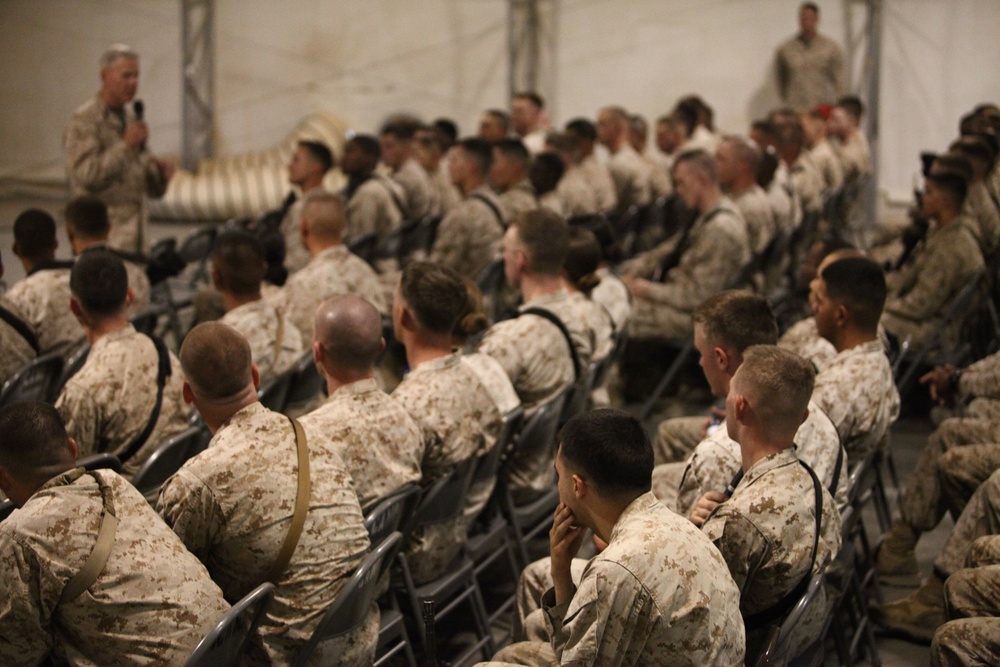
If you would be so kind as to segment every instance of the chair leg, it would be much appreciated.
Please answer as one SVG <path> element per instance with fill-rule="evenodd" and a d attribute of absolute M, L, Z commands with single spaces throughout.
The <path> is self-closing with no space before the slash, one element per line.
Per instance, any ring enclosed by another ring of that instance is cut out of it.
<path fill-rule="evenodd" d="M 645 422 L 651 413 L 656 403 L 662 395 L 671 384 L 679 373 L 688 356 L 693 349 L 693 343 L 690 342 L 682 347 L 668 369 L 664 374 L 651 395 L 644 404 L 638 418 L 640 422 Z"/>

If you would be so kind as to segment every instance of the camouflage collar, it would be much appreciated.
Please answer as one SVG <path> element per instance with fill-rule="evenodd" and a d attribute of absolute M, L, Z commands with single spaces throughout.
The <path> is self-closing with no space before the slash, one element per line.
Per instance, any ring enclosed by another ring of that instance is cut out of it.
<path fill-rule="evenodd" d="M 781 467 L 797 463 L 797 457 L 795 453 L 794 447 L 770 455 L 756 462 L 749 470 L 745 472 L 744 478 L 738 486 L 740 488 L 751 485 L 757 480 L 774 470 Z"/>
<path fill-rule="evenodd" d="M 615 523 L 609 539 L 609 544 L 614 542 L 622 526 L 627 523 L 628 519 L 633 515 L 645 513 L 659 502 L 651 491 L 643 494 L 634 499 L 621 513 Z"/>
<path fill-rule="evenodd" d="M 342 395 L 346 396 L 355 395 L 359 395 L 375 391 L 380 391 L 374 378 L 366 378 L 342 386 L 338 388 L 327 398 L 327 403 L 333 400 L 335 396 Z"/>

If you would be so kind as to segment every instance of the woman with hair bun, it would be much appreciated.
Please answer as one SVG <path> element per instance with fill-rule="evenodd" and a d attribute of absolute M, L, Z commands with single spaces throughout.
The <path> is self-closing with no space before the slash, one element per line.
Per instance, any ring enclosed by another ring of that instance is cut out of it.
<path fill-rule="evenodd" d="M 572 227 L 570 231 L 568 252 L 563 264 L 562 279 L 571 299 L 577 303 L 581 312 L 585 314 L 589 325 L 595 336 L 595 348 L 592 361 L 600 361 L 613 350 L 615 329 L 613 318 L 605 306 L 591 299 L 592 292 L 602 281 L 597 272 L 601 259 L 601 248 L 593 232 L 579 227 Z"/>

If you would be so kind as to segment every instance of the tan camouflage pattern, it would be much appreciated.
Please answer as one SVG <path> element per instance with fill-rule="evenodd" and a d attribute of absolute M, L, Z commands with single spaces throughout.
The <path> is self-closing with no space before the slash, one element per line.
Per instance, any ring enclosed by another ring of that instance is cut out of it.
<path fill-rule="evenodd" d="M 429 260 L 450 267 L 463 276 L 474 280 L 485 267 L 497 256 L 504 231 L 503 225 L 494 212 L 486 203 L 470 195 L 481 195 L 491 200 L 502 213 L 500 205 L 490 190 L 485 185 L 477 188 L 446 214 L 439 225 L 436 238 L 430 252 Z"/>
<path fill-rule="evenodd" d="M 437 215 L 444 215 L 460 202 L 462 198 L 461 194 L 457 187 L 451 183 L 446 172 L 446 170 L 443 166 L 430 175 L 433 194 L 432 195 L 432 214 Z"/>
<path fill-rule="evenodd" d="M 606 665 L 639 666 L 668 665 L 676 666 L 743 665 L 744 633 L 739 611 L 739 591 L 727 573 L 725 561 L 692 524 L 666 509 L 649 492 L 634 500 L 622 513 L 612 531 L 607 549 L 590 560 L 572 599 L 555 606 L 553 590 L 542 596 L 549 643 L 529 642 L 515 644 L 499 652 L 489 665 L 517 664 Z M 536 656 L 550 657 L 553 651 L 556 662 L 540 662 Z"/>
<path fill-rule="evenodd" d="M 614 184 L 617 201 L 617 211 L 624 212 L 631 206 L 647 206 L 653 201 L 652 181 L 652 168 L 630 145 L 625 144 L 608 158 L 607 167 Z"/>
<path fill-rule="evenodd" d="M 800 199 L 804 212 L 818 212 L 822 209 L 823 201 L 822 197 L 824 188 L 823 177 L 808 151 L 803 150 L 795 162 L 789 169 L 789 178 L 792 185 Z"/>
<path fill-rule="evenodd" d="M 414 157 L 410 157 L 391 176 L 392 180 L 400 186 L 403 194 L 402 202 L 406 209 L 406 218 L 410 220 L 416 220 L 424 217 L 432 213 L 433 188 L 429 174 Z"/>
<path fill-rule="evenodd" d="M 973 549 L 980 537 L 1000 535 L 1000 470 L 996 470 L 990 476 L 976 491 L 956 521 L 953 529 L 934 563 L 935 571 L 944 578 L 954 574 L 964 567 L 969 558 L 985 551 L 997 555 L 990 540 Z"/>
<path fill-rule="evenodd" d="M 796 587 L 803 578 L 823 570 L 840 548 L 840 517 L 834 502 L 827 490 L 822 489 L 822 510 L 820 538 L 814 563 L 811 559 L 816 527 L 814 484 L 810 475 L 799 463 L 794 451 L 788 449 L 760 460 L 746 471 L 731 498 L 717 507 L 703 526 L 703 531 L 720 550 L 741 593 L 740 608 L 744 618 L 770 608 Z M 792 656 L 803 649 L 819 635 L 823 617 L 804 617 L 791 637 Z M 752 664 L 756 657 L 767 629 L 747 630 L 747 659 Z M 822 609 L 824 594 L 820 592 L 817 607 Z"/>
<path fill-rule="evenodd" d="M 529 180 L 525 179 L 510 188 L 496 195 L 504 218 L 505 224 L 509 224 L 518 214 L 539 208 L 540 203 Z"/>
<path fill-rule="evenodd" d="M 831 146 L 840 160 L 844 174 L 845 184 L 855 181 L 861 176 L 871 172 L 871 154 L 867 140 L 862 133 L 858 132 L 855 137 L 846 143 L 836 138 L 830 140 Z"/>
<path fill-rule="evenodd" d="M 940 472 L 941 496 L 948 512 L 954 517 L 959 516 L 972 496 L 983 482 L 987 480 L 994 471 L 1000 469 L 1000 444 L 994 442 L 989 444 L 974 444 L 953 448 L 944 453 L 940 459 Z"/>
<path fill-rule="evenodd" d="M 189 549 L 206 567 L 229 601 L 237 601 L 263 582 L 277 557 L 293 516 L 298 478 L 297 453 L 293 428 L 287 417 L 255 403 L 238 411 L 219 428 L 206 450 L 187 462 L 162 488 L 156 508 Z M 351 477 L 328 436 L 314 428 L 304 428 L 309 452 L 311 499 L 305 525 L 290 562 L 276 584 L 276 593 L 251 644 L 255 663 L 291 664 L 299 647 L 310 637 L 325 609 L 333 601 L 351 572 L 359 565 L 370 545 Z M 316 664 L 357 665 L 371 663 L 380 619 L 374 603 L 365 622 L 356 630 L 320 646 Z"/>
<path fill-rule="evenodd" d="M 965 396 L 973 396 L 981 398 L 1000 399 L 1000 351 L 968 366 L 962 373 L 959 380 L 959 391 Z"/>
<path fill-rule="evenodd" d="M 19 370 L 36 358 L 36 354 L 25 338 L 12 327 L 4 321 L 0 319 L 0 387 Z M 0 296 L 0 306 L 22 321 L 30 329 L 32 328 L 25 316 L 16 305 L 12 303 L 4 296 Z"/>
<path fill-rule="evenodd" d="M 650 182 L 653 199 L 670 196 L 673 192 L 673 185 L 669 171 L 663 161 L 652 155 L 647 153 L 640 155 L 649 166 L 650 172 Z"/>
<path fill-rule="evenodd" d="M 951 575 L 945 583 L 944 592 L 948 614 L 952 618 L 987 616 L 1000 621 L 1000 535 L 989 535 L 977 538 L 972 544 L 964 568 Z"/>
<path fill-rule="evenodd" d="M 347 201 L 345 210 L 346 228 L 343 237 L 348 242 L 366 234 L 375 233 L 380 240 L 384 239 L 390 231 L 399 226 L 403 220 L 403 216 L 389 188 L 400 190 L 399 184 L 386 178 L 373 176 L 358 187 Z M 403 192 L 398 192 L 399 201 L 403 202 Z"/>
<path fill-rule="evenodd" d="M 261 385 L 265 384 L 279 375 L 293 367 L 304 354 L 303 337 L 298 329 L 285 314 L 263 299 L 240 305 L 226 313 L 219 321 L 236 329 L 247 341 L 250 347 L 253 362 L 258 368 Z M 278 350 L 277 358 L 275 354 L 276 346 Z M 282 335 L 278 340 L 279 329 Z"/>
<path fill-rule="evenodd" d="M 605 307 L 580 292 L 569 293 L 568 301 L 575 307 L 576 315 L 583 323 L 584 332 L 589 331 L 590 335 L 583 334 L 582 339 L 591 346 L 590 362 L 601 361 L 611 353 L 614 345 L 614 326 L 611 315 Z M 578 353 L 583 354 L 584 345 L 577 343 Z M 566 320 L 573 321 L 574 317 L 567 315 Z M 570 329 L 571 336 L 574 331 Z"/>
<path fill-rule="evenodd" d="M 828 139 L 824 137 L 813 146 L 809 151 L 811 157 L 818 170 L 823 182 L 823 190 L 828 191 L 838 188 L 843 184 L 844 176 L 842 166 Z"/>
<path fill-rule="evenodd" d="M 686 468 L 678 489 L 678 498 L 674 509 L 683 516 L 688 516 L 696 503 L 708 491 L 724 492 L 731 481 L 742 467 L 742 457 L 739 444 L 729 438 L 724 422 L 713 433 L 698 443 L 688 460 Z M 850 470 L 846 452 L 841 452 L 842 448 L 837 431 L 832 422 L 816 404 L 810 403 L 808 416 L 795 435 L 795 455 L 811 467 L 827 491 L 833 482 L 838 455 L 843 457 L 836 488 L 835 501 L 838 509 L 843 509 L 847 501 L 847 484 Z"/>
<path fill-rule="evenodd" d="M 516 610 L 512 632 L 512 642 L 547 642 L 544 613 L 542 609 L 542 600 L 544 595 L 553 585 L 550 557 L 545 557 L 529 564 L 522 570 L 515 593 Z M 574 586 L 578 586 L 590 560 L 583 558 L 573 558 L 570 564 L 571 576 Z"/>
<path fill-rule="evenodd" d="M 794 323 L 779 339 L 777 345 L 782 348 L 795 353 L 812 363 L 817 370 L 823 370 L 837 355 L 836 348 L 828 341 L 819 335 L 815 319 L 811 316 Z"/>
<path fill-rule="evenodd" d="M 738 208 L 745 222 L 751 250 L 756 255 L 761 255 L 777 232 L 778 228 L 777 223 L 773 209 L 766 193 L 759 185 L 755 184 L 737 195 L 732 195 L 732 201 Z"/>
<path fill-rule="evenodd" d="M 823 410 L 835 425 L 851 461 L 859 461 L 878 444 L 900 413 L 900 399 L 883 345 L 879 340 L 873 340 L 840 352 L 830 363 L 817 374 L 812 400 Z"/>
<path fill-rule="evenodd" d="M 302 210 L 305 202 L 312 193 L 326 193 L 325 187 L 320 186 L 306 193 L 300 193 L 298 197 L 288 209 L 280 224 L 280 229 L 285 241 L 285 258 L 284 265 L 290 275 L 306 267 L 311 258 L 302 238 L 300 230 L 300 222 Z"/>
<path fill-rule="evenodd" d="M 562 217 L 565 217 L 565 213 L 562 201 L 555 191 L 551 191 L 544 194 L 538 198 L 538 208 L 545 208 Z"/>
<path fill-rule="evenodd" d="M 50 655 L 55 664 L 90 665 L 176 665 L 183 664 L 200 640 L 230 608 L 202 565 L 151 509 L 145 499 L 126 481 L 109 470 L 98 470 L 91 476 L 79 468 L 54 477 L 0 525 L 0 637 L 0 663 L 7 665 L 40 665 Z M 79 572 L 94 549 L 105 506 L 97 479 L 110 491 L 110 504 L 118 520 L 114 545 L 107 562 L 97 579 L 76 599 L 59 604 L 65 585 Z"/>
<path fill-rule="evenodd" d="M 946 623 L 938 629 L 934 636 L 930 651 L 930 667 L 967 667 L 971 665 L 1000 665 L 1000 644 L 995 640 L 1000 634 L 1000 617 L 975 617 L 957 619 Z"/>
<path fill-rule="evenodd" d="M 80 456 L 103 452 L 123 456 L 129 445 L 145 428 L 153 413 L 157 394 L 158 354 L 151 339 L 128 325 L 119 330 L 105 335 L 94 343 L 82 368 L 68 380 L 56 403 L 69 435 L 76 440 Z M 153 431 L 137 452 L 123 464 L 123 474 L 129 479 L 161 443 L 186 429 L 190 409 L 184 402 L 182 392 L 184 377 L 179 360 L 170 352 L 171 374 L 164 387 L 161 410 Z"/>
<path fill-rule="evenodd" d="M 421 465 L 422 483 L 426 485 L 449 474 L 457 464 L 469 458 L 483 456 L 491 450 L 500 431 L 505 411 L 495 402 L 494 394 L 503 395 L 505 406 L 517 406 L 518 400 L 513 388 L 500 365 L 481 354 L 476 366 L 462 362 L 461 352 L 454 353 L 423 363 L 412 369 L 391 394 L 407 411 L 420 428 L 424 447 Z M 485 506 L 493 487 L 489 486 L 469 492 L 464 501 L 464 512 L 454 520 L 417 528 L 413 531 L 405 548 L 410 569 L 415 582 L 421 584 L 441 576 L 465 544 L 467 528 Z M 489 389 L 484 383 L 482 376 L 489 372 Z"/>
<path fill-rule="evenodd" d="M 130 109 L 124 109 L 124 117 L 117 116 L 101 99 L 99 95 L 95 95 L 73 113 L 63 135 L 63 148 L 67 157 L 67 169 L 71 196 L 92 195 L 102 200 L 108 207 L 111 229 L 108 241 L 111 246 L 131 252 L 144 252 L 150 243 L 144 200 L 145 196 L 160 198 L 165 192 L 167 186 L 149 148 L 133 149 L 123 141 L 126 122 L 134 122 L 135 118 Z"/>
<path fill-rule="evenodd" d="M 555 191 L 562 203 L 562 214 L 568 218 L 596 214 L 602 211 L 596 190 L 592 189 L 583 171 L 575 166 L 571 166 L 560 180 Z"/>
<path fill-rule="evenodd" d="M 995 204 L 985 183 L 981 182 L 969 183 L 967 196 L 962 212 L 968 226 L 984 255 L 992 257 L 1000 250 L 1000 211 Z"/>
<path fill-rule="evenodd" d="M 67 267 L 39 270 L 17 282 L 5 293 L 6 300 L 13 304 L 24 316 L 24 320 L 36 332 L 41 354 L 53 352 L 66 356 L 84 340 L 85 332 L 70 309 L 71 290 L 69 284 L 71 270 Z"/>
<path fill-rule="evenodd" d="M 368 505 L 377 499 L 384 498 L 401 486 L 422 479 L 420 466 L 424 453 L 424 445 L 418 426 L 399 402 L 381 390 L 373 379 L 365 379 L 340 387 L 313 411 L 300 418 L 300 423 L 326 436 L 351 474 L 356 492 L 362 505 Z"/>
<path fill-rule="evenodd" d="M 632 307 L 632 298 L 630 290 L 619 277 L 610 272 L 609 268 L 604 267 L 597 269 L 597 275 L 601 278 L 601 282 L 591 291 L 591 299 L 604 307 L 611 316 L 616 332 L 623 331 L 626 326 L 631 315 Z"/>
<path fill-rule="evenodd" d="M 882 317 L 882 325 L 902 342 L 909 338 L 912 346 L 921 347 L 943 328 L 946 311 L 958 293 L 973 279 L 985 270 L 982 252 L 966 225 L 958 219 L 942 227 L 933 225 L 926 236 L 916 247 L 908 262 L 898 271 L 887 275 L 889 291 Z M 957 323 L 944 332 L 943 349 L 951 349 L 959 343 L 960 332 Z"/>
<path fill-rule="evenodd" d="M 705 437 L 706 426 L 709 421 L 709 417 L 702 415 L 664 419 L 658 424 L 656 434 L 653 442 L 654 464 L 658 466 L 666 463 L 685 462 L 695 448 Z"/>
<path fill-rule="evenodd" d="M 615 210 L 618 206 L 618 199 L 614 181 L 607 166 L 602 163 L 593 154 L 583 159 L 577 166 L 592 192 L 596 194 L 600 212 L 609 212 Z"/>
<path fill-rule="evenodd" d="M 131 316 L 139 313 L 150 305 L 151 299 L 151 287 L 145 267 L 139 264 L 128 261 L 123 262 L 126 270 L 128 286 L 133 292 L 133 302 L 129 308 L 128 313 Z"/>
<path fill-rule="evenodd" d="M 697 305 L 714 294 L 731 287 L 742 268 L 749 262 L 750 256 L 746 224 L 735 205 L 726 197 L 722 197 L 716 207 L 722 210 L 711 217 L 703 213 L 695 222 L 689 236 L 690 244 L 681 257 L 678 265 L 669 271 L 664 282 L 652 285 L 650 296 L 636 300 L 630 325 L 630 337 L 642 339 L 670 339 L 687 338 L 693 335 L 692 314 Z"/>
<path fill-rule="evenodd" d="M 818 33 L 809 43 L 797 35 L 784 42 L 776 52 L 777 79 L 782 100 L 786 105 L 798 111 L 807 111 L 819 104 L 830 103 L 846 92 L 846 82 L 842 50 L 834 41 Z"/>
<path fill-rule="evenodd" d="M 291 322 L 301 332 L 304 348 L 311 345 L 313 330 L 313 321 L 317 307 L 328 298 L 337 295 L 355 295 L 368 301 L 378 309 L 380 313 L 387 314 L 389 310 L 385 297 L 385 290 L 371 266 L 348 250 L 346 246 L 336 245 L 325 249 L 312 257 L 307 266 L 290 277 L 277 295 L 269 299 L 272 305 L 283 310 Z"/>

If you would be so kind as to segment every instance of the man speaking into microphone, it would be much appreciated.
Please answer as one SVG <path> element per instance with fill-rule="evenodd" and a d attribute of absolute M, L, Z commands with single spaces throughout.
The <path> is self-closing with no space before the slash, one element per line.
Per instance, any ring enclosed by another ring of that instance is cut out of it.
<path fill-rule="evenodd" d="M 156 198 L 163 196 L 174 170 L 174 164 L 156 158 L 147 148 L 148 128 L 143 118 L 143 104 L 135 99 L 130 110 L 126 105 L 134 100 L 138 87 L 139 55 L 128 46 L 117 44 L 111 46 L 100 58 L 101 90 L 75 111 L 64 133 L 63 144 L 67 157 L 67 167 L 72 197 L 88 194 L 103 200 L 108 207 L 111 229 L 108 241 L 112 247 L 131 252 L 145 252 L 150 244 L 144 202 L 145 195 Z"/>

